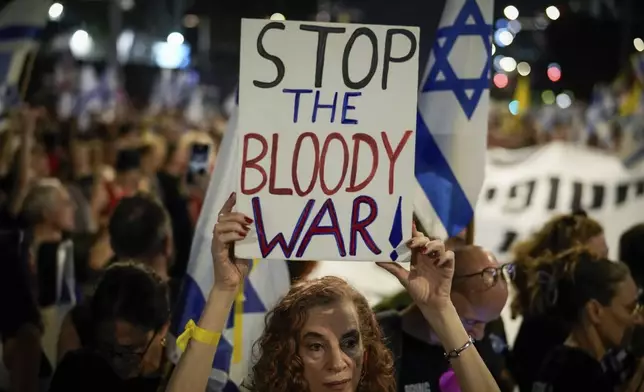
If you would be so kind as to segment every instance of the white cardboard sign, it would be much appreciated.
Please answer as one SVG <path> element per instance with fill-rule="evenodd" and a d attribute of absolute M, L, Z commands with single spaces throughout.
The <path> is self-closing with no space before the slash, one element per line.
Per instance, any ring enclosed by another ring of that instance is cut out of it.
<path fill-rule="evenodd" d="M 403 260 L 409 253 L 404 243 L 411 235 L 414 183 L 414 160 L 418 72 L 418 28 L 365 25 L 243 19 L 242 23 L 239 97 L 237 210 L 254 219 L 246 239 L 236 244 L 236 256 L 248 258 L 306 260 L 357 260 L 372 261 Z"/>

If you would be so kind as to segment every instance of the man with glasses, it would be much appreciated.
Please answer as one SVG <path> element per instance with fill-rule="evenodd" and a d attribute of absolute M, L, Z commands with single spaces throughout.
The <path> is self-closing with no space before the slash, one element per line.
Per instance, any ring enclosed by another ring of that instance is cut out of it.
<path fill-rule="evenodd" d="M 504 383 L 504 366 L 502 353 L 508 350 L 503 330 L 494 334 L 486 333 L 486 327 L 489 323 L 498 321 L 508 296 L 508 280 L 512 278 L 513 265 L 500 265 L 492 254 L 480 247 L 467 245 L 455 247 L 455 272 L 452 287 L 452 300 L 467 332 L 476 342 L 476 347 L 500 385 Z M 450 379 L 455 380 L 445 357 L 443 348 L 416 306 L 412 304 L 401 312 L 384 312 L 379 314 L 380 322 L 394 356 L 399 392 L 431 392 L 444 390 Z"/>

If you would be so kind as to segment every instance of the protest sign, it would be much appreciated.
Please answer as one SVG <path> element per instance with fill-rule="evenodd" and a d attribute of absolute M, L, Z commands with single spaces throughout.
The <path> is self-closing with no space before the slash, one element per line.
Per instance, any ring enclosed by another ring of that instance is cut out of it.
<path fill-rule="evenodd" d="M 552 143 L 543 147 L 514 152 L 512 156 L 520 159 L 512 159 L 502 150 L 489 150 L 486 180 L 476 208 L 476 243 L 493 251 L 502 262 L 512 261 L 512 249 L 517 242 L 525 239 L 543 225 L 547 220 L 556 215 L 582 209 L 603 225 L 610 258 L 617 258 L 619 239 L 622 233 L 634 225 L 644 222 L 644 167 L 626 168 L 618 157 L 597 150 L 561 143 Z"/>
<path fill-rule="evenodd" d="M 410 254 L 403 242 L 411 237 L 414 184 L 414 159 L 418 66 L 418 28 L 243 19 L 242 26 L 239 96 L 239 120 L 237 210 L 252 218 L 251 232 L 234 247 L 237 257 L 271 259 L 314 260 L 357 260 L 374 261 L 403 260 Z"/>

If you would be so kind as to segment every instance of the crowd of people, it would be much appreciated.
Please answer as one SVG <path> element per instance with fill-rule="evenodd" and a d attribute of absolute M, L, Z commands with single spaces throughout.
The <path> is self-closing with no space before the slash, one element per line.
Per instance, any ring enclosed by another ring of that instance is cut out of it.
<path fill-rule="evenodd" d="M 200 319 L 176 326 L 175 315 L 190 254 L 195 225 L 203 206 L 209 170 L 190 170 L 191 151 L 208 151 L 210 167 L 215 164 L 222 129 L 220 119 L 191 132 L 178 113 L 165 113 L 152 120 L 133 112 L 110 124 L 95 119 L 89 130 L 79 131 L 73 122 L 60 121 L 45 108 L 27 107 L 5 121 L 7 129 L 0 134 L 0 250 L 3 255 L 0 274 L 0 336 L 2 340 L 2 363 L 9 376 L 4 391 L 216 391 L 210 377 L 214 357 L 239 289 L 249 271 L 249 261 L 234 258 L 234 243 L 246 237 L 253 219 L 235 211 L 235 193 L 230 195 L 213 227 L 212 262 L 216 276 Z M 607 259 L 608 251 L 601 224 L 580 210 L 551 219 L 530 238 L 515 247 L 513 263 L 500 265 L 491 251 L 466 242 L 464 234 L 441 241 L 416 230 L 408 243 L 413 255 L 409 269 L 395 263 L 378 263 L 401 282 L 401 293 L 371 308 L 364 296 L 341 279 L 331 276 L 310 280 L 309 275 L 318 262 L 287 261 L 292 287 L 267 315 L 263 333 L 257 337 L 256 352 L 241 390 L 266 392 L 299 391 L 517 391 L 644 391 L 644 354 L 640 288 L 644 281 L 644 224 L 632 228 L 621 237 L 619 262 Z M 509 301 L 515 315 L 523 319 L 516 342 L 508 343 L 500 314 Z M 183 332 L 176 343 L 184 352 L 176 364 L 169 359 L 170 331 Z"/>

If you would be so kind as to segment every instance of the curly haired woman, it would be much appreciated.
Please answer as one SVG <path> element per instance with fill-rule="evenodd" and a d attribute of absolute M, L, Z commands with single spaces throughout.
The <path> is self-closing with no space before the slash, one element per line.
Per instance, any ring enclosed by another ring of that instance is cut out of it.
<path fill-rule="evenodd" d="M 364 297 L 339 278 L 326 277 L 293 286 L 290 291 L 268 315 L 265 330 L 258 342 L 259 354 L 246 388 L 253 392 L 309 392 L 328 391 L 361 392 L 395 392 L 396 388 L 393 372 L 393 359 L 383 342 L 380 329 Z M 443 344 L 463 392 L 486 392 L 500 390 L 472 343 L 472 338 L 468 336 L 450 299 L 451 283 L 454 271 L 454 253 L 445 250 L 442 241 L 431 241 L 416 230 L 408 244 L 412 251 L 411 269 L 407 271 L 401 265 L 393 263 L 378 263 L 381 267 L 394 275 L 408 291 Z M 251 219 L 240 213 L 231 212 L 236 202 L 233 193 L 223 207 L 213 233 L 212 250 L 215 275 L 215 281 L 198 326 L 189 323 L 186 332 L 190 337 L 190 341 L 169 383 L 168 392 L 201 391 L 205 389 L 221 332 L 224 328 L 238 289 L 249 271 L 249 261 L 232 257 L 234 242 L 246 237 Z"/>

